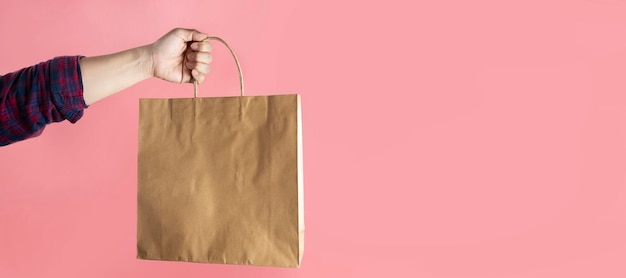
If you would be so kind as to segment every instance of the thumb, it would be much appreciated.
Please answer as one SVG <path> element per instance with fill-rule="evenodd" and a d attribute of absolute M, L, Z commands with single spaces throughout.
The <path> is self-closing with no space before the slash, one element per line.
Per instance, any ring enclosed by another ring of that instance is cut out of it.
<path fill-rule="evenodd" d="M 185 42 L 203 41 L 204 40 L 208 38 L 208 35 L 197 30 L 193 29 L 181 29 L 185 34 L 182 36 L 185 38 Z"/>

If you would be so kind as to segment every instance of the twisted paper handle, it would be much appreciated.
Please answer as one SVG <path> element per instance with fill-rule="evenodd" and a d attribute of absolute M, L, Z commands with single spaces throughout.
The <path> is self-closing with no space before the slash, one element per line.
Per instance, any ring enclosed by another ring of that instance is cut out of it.
<path fill-rule="evenodd" d="M 238 71 L 240 84 L 241 96 L 244 96 L 244 86 L 243 75 L 241 67 L 238 59 L 236 55 L 230 46 L 222 39 L 218 37 L 208 37 L 208 38 L 204 40 L 215 40 L 220 42 L 224 44 L 230 52 L 232 55 L 236 63 Z M 195 79 L 193 83 L 194 85 L 194 98 L 197 98 L 198 84 L 198 83 Z"/>

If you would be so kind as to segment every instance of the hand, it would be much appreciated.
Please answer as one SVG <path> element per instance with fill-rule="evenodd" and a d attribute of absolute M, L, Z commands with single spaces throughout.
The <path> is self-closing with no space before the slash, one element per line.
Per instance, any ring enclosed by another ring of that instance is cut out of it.
<path fill-rule="evenodd" d="M 204 80 L 210 69 L 209 65 L 212 61 L 211 50 L 211 46 L 208 41 L 205 41 L 209 36 L 196 30 L 178 28 L 169 32 L 155 42 L 151 45 L 153 77 L 154 76 L 167 81 L 180 83 L 197 81 L 201 84 Z"/>

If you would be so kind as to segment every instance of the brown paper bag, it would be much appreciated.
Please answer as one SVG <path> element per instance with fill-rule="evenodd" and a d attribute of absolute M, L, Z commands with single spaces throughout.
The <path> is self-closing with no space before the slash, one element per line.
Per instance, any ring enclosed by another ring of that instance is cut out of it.
<path fill-rule="evenodd" d="M 142 259 L 287 267 L 299 267 L 302 258 L 304 225 L 303 221 L 302 152 L 300 95 L 276 95 L 272 96 L 254 96 L 172 99 L 140 99 L 140 110 L 138 169 L 138 202 L 137 257 Z"/>

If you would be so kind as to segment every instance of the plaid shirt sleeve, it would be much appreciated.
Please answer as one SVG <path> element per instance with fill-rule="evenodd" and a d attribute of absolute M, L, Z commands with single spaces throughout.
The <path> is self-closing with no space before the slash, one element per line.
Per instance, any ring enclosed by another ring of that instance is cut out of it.
<path fill-rule="evenodd" d="M 47 124 L 67 120 L 74 123 L 82 117 L 83 111 L 87 106 L 83 98 L 83 89 L 79 61 L 83 56 L 67 56 L 56 58 L 0 77 L 0 147 L 22 140 L 40 135 Z"/>

